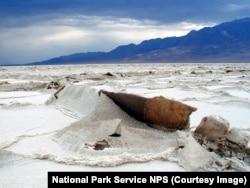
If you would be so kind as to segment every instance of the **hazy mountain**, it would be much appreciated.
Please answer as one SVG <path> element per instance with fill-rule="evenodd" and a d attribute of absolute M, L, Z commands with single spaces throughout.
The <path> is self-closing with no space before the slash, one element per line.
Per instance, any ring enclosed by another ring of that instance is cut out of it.
<path fill-rule="evenodd" d="M 190 31 L 187 35 L 180 37 L 172 37 L 153 39 L 144 41 L 137 45 L 133 44 L 119 46 L 111 51 L 109 52 L 97 52 L 79 53 L 50 59 L 46 61 L 38 62 L 31 64 L 58 64 L 81 63 L 96 63 L 119 62 L 163 62 L 250 62 L 250 18 L 244 18 L 229 22 L 223 23 L 213 27 L 207 27 L 197 31 Z"/>

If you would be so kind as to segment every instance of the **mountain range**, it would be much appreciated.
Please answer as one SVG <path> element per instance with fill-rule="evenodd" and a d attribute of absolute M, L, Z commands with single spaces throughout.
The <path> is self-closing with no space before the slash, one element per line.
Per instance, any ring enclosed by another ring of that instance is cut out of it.
<path fill-rule="evenodd" d="M 250 18 L 243 18 L 228 22 L 222 23 L 213 27 L 206 27 L 197 31 L 193 30 L 184 36 L 178 37 L 173 37 L 159 38 L 143 41 L 139 44 L 134 44 L 122 45 L 108 52 L 97 52 L 77 53 L 53 58 L 45 61 L 31 63 L 28 65 L 65 64 L 88 63 L 106 63 L 139 62 L 178 62 L 182 63 L 189 62 L 206 62 L 215 63 L 219 62 L 223 63 L 232 62 L 250 62 Z"/>

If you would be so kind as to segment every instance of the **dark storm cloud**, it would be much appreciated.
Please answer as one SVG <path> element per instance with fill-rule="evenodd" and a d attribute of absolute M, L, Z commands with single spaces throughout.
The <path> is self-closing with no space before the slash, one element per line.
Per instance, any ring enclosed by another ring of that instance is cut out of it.
<path fill-rule="evenodd" d="M 146 19 L 157 20 L 163 22 L 173 22 L 187 20 L 199 20 L 220 21 L 226 19 L 233 19 L 237 16 L 243 17 L 248 16 L 250 8 L 250 4 L 249 0 L 22 0 L 24 1 L 15 0 L 2 1 L 0 3 L 0 15 L 5 18 L 7 17 L 24 16 L 47 14 L 78 14 L 102 16 L 127 17 L 138 19 Z"/>

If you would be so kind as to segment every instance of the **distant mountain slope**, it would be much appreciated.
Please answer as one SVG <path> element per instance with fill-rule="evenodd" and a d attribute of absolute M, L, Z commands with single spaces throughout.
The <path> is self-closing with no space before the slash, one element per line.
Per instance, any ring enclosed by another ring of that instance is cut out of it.
<path fill-rule="evenodd" d="M 111 51 L 109 52 L 97 52 L 79 53 L 50 59 L 46 61 L 37 62 L 31 64 L 58 64 L 81 63 L 98 63 L 126 61 L 151 62 L 250 62 L 250 18 L 244 18 L 228 22 L 226 22 L 213 27 L 206 27 L 198 31 L 190 31 L 187 35 L 180 37 L 172 37 L 153 39 L 144 41 L 137 45 L 133 44 L 119 46 Z"/>

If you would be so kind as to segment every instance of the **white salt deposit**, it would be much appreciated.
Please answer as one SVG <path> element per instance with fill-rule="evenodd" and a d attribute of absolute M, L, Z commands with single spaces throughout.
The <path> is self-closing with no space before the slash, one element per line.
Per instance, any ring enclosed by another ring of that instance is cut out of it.
<path fill-rule="evenodd" d="M 219 167 L 217 167 L 216 163 L 222 165 L 220 166 L 225 166 L 225 164 L 220 164 L 222 163 L 222 159 L 215 154 L 215 153 L 207 151 L 207 150 L 199 145 L 193 137 L 190 133 L 191 132 L 187 132 L 177 131 L 177 141 L 179 149 L 178 148 L 178 153 L 177 157 L 178 159 L 178 163 L 183 166 L 186 170 L 191 171 L 214 170 Z"/>
<path fill-rule="evenodd" d="M 231 140 L 249 145 L 250 131 L 249 122 L 250 110 L 250 64 L 122 64 L 116 65 L 107 64 L 103 65 L 77 65 L 18 67 L 1 67 L 0 82 L 0 171 L 0 187 L 32 187 L 40 185 L 45 188 L 47 184 L 47 171 L 199 171 L 250 171 L 250 165 L 246 162 L 239 159 L 219 156 L 213 152 L 209 152 L 197 143 L 192 136 L 191 132 L 200 122 L 203 117 L 213 115 L 220 117 L 229 122 L 231 130 L 228 135 Z M 98 96 L 99 89 L 111 91 L 132 93 L 147 97 L 162 96 L 179 101 L 198 108 L 190 117 L 190 123 L 191 129 L 186 131 L 166 132 L 153 129 L 129 116 L 104 95 Z M 52 81 L 58 81 L 66 87 L 58 94 L 58 100 L 54 96 L 55 90 L 45 88 Z M 95 150 L 94 147 L 97 141 L 107 140 L 110 145 L 102 150 Z M 110 135 L 118 132 L 120 136 L 114 137 Z M 229 162 L 231 167 L 227 170 Z"/>

